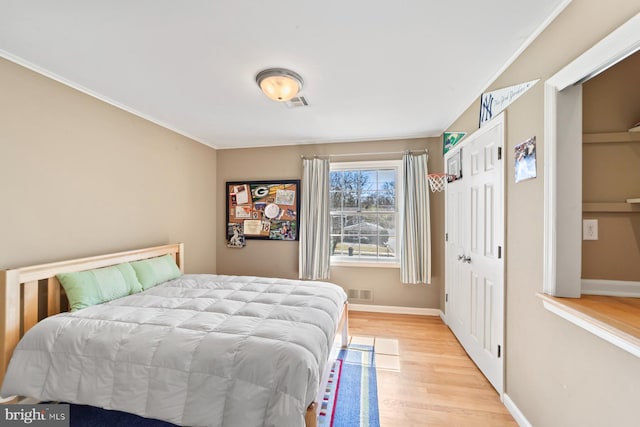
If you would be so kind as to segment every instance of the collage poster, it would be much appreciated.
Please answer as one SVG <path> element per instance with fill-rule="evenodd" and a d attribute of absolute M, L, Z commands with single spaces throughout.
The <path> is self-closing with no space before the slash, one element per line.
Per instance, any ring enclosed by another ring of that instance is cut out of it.
<path fill-rule="evenodd" d="M 298 240 L 299 192 L 299 180 L 289 180 L 285 181 L 261 181 L 227 182 L 227 245 L 231 247 L 243 247 L 246 239 L 293 240 Z"/>

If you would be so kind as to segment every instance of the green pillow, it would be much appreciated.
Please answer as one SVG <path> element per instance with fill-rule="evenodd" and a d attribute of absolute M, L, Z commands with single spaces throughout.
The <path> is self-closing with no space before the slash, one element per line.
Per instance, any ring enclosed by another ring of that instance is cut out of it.
<path fill-rule="evenodd" d="M 169 254 L 163 256 L 139 261 L 131 262 L 131 265 L 135 271 L 138 279 L 141 284 L 143 289 L 145 290 L 159 284 L 176 278 L 182 275 L 182 273 L 176 264 L 174 258 Z"/>
<path fill-rule="evenodd" d="M 103 268 L 84 271 L 58 274 L 57 277 L 64 289 L 68 298 L 71 311 L 77 310 L 142 291 L 142 286 L 138 280 L 135 272 L 131 265 L 127 263 L 117 265 Z"/>

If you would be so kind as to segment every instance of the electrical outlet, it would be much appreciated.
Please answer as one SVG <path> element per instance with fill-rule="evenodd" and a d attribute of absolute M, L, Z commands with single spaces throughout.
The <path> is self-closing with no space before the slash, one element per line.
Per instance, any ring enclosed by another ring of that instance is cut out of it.
<path fill-rule="evenodd" d="M 583 240 L 598 240 L 598 219 L 583 219 Z"/>

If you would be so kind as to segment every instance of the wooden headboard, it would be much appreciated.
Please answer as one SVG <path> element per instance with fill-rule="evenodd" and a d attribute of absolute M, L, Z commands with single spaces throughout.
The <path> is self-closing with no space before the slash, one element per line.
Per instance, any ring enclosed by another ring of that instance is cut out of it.
<path fill-rule="evenodd" d="M 61 312 L 61 297 L 62 306 L 66 305 L 66 296 L 61 293 L 61 286 L 55 275 L 61 273 L 82 271 L 171 254 L 182 272 L 184 272 L 184 245 L 180 243 L 96 256 L 7 270 L 0 270 L 0 385 L 1 385 L 13 351 L 21 337 L 41 319 Z"/>

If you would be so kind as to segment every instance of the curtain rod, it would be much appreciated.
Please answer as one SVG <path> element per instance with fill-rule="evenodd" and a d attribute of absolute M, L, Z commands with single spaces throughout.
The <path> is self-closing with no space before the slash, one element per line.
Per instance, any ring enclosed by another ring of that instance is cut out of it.
<path fill-rule="evenodd" d="M 409 150 L 401 151 L 379 152 L 355 153 L 334 154 L 324 155 L 313 154 L 310 158 L 309 156 L 301 155 L 301 159 L 318 158 L 346 157 L 363 156 L 368 156 L 389 155 L 410 153 L 414 154 L 427 153 L 428 155 L 428 149 L 425 148 L 424 150 Z"/>

